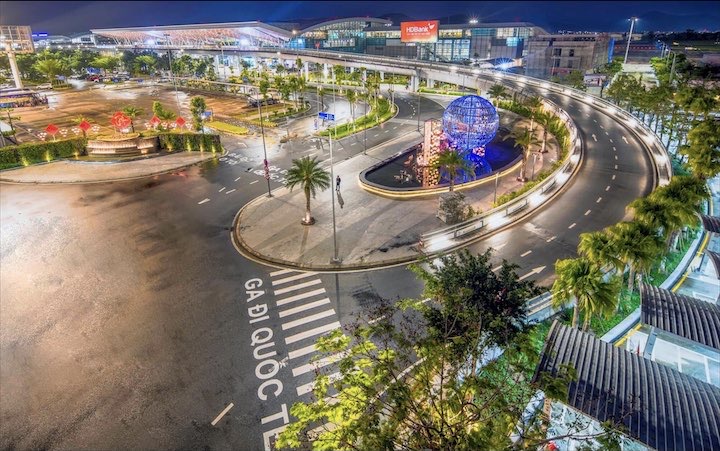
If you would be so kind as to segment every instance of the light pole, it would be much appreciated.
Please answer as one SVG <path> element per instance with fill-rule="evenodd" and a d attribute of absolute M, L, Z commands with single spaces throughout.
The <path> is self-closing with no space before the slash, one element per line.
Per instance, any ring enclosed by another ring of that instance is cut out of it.
<path fill-rule="evenodd" d="M 262 100 L 257 99 L 259 115 L 260 115 L 260 120 L 262 140 L 264 156 L 264 168 L 265 176 L 267 183 L 268 197 L 272 197 L 270 186 L 270 181 L 268 170 L 268 165 L 266 145 L 264 133 L 264 126 L 261 107 L 262 101 L 264 101 L 264 95 Z"/>
<path fill-rule="evenodd" d="M 364 152 L 362 153 L 366 154 L 367 150 L 367 116 L 368 112 L 367 111 L 369 101 L 369 97 L 367 93 L 368 92 L 363 92 L 364 108 L 364 112 L 365 122 L 363 132 L 364 148 Z"/>
<path fill-rule="evenodd" d="M 170 35 L 166 32 L 163 36 L 167 39 L 165 43 L 168 49 L 169 66 L 171 78 L 173 82 L 174 87 L 176 96 L 176 101 L 178 109 L 178 114 L 180 114 L 180 104 L 178 91 L 177 84 L 175 77 L 172 70 L 172 52 L 170 48 L 170 43 L 169 39 Z"/>
<path fill-rule="evenodd" d="M 420 70 L 416 69 L 416 81 L 418 85 L 418 88 L 416 89 L 417 101 L 417 130 L 420 134 L 420 97 L 419 86 L 420 80 L 419 75 L 419 71 Z M 412 86 L 413 89 L 416 86 Z"/>
<path fill-rule="evenodd" d="M 626 64 L 628 56 L 630 43 L 631 41 L 634 25 L 634 23 L 639 19 L 636 17 L 631 17 L 630 20 L 631 22 L 627 45 L 625 54 L 623 64 Z"/>
<path fill-rule="evenodd" d="M 332 212 L 333 236 L 333 241 L 334 247 L 333 256 L 331 262 L 335 264 L 340 264 L 341 260 L 338 256 L 337 242 L 336 231 L 336 222 L 335 199 L 335 191 L 334 188 L 331 192 Z M 335 183 L 334 177 L 333 160 L 333 146 L 332 135 L 330 132 L 328 135 L 329 139 L 330 157 L 330 175 L 331 185 Z M 323 138 L 319 137 L 321 148 L 324 152 L 323 144 Z"/>

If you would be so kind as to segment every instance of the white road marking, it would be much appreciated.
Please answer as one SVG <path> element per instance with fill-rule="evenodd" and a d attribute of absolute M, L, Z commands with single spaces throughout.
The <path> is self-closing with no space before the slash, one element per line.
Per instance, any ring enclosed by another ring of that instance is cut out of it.
<path fill-rule="evenodd" d="M 372 136 L 375 137 L 379 136 L 379 134 L 375 134 L 375 135 Z"/>
<path fill-rule="evenodd" d="M 296 377 L 313 371 L 317 369 L 334 363 L 343 358 L 347 355 L 347 352 L 341 352 L 332 355 L 298 367 L 292 370 L 293 376 Z"/>
<path fill-rule="evenodd" d="M 395 126 L 394 125 L 393 130 L 397 129 L 397 126 Z"/>
<path fill-rule="evenodd" d="M 586 216 L 590 214 L 591 212 L 591 210 L 587 210 L 584 214 Z"/>
<path fill-rule="evenodd" d="M 612 180 L 615 180 L 616 179 L 616 175 L 613 175 L 612 178 Z"/>
<path fill-rule="evenodd" d="M 518 281 L 519 280 L 521 281 L 535 274 L 537 274 L 543 271 L 546 267 L 547 266 L 540 266 L 542 267 L 537 267 L 532 270 L 528 273 L 523 276 L 519 277 Z"/>
<path fill-rule="evenodd" d="M 220 192 L 221 192 L 225 190 L 227 188 L 223 187 L 219 190 L 217 191 Z"/>
<path fill-rule="evenodd" d="M 384 133 L 387 133 L 391 130 L 385 130 Z"/>
<path fill-rule="evenodd" d="M 227 191 L 226 194 L 229 194 L 236 191 L 236 189 L 234 189 Z"/>
<path fill-rule="evenodd" d="M 597 198 L 596 203 L 600 203 L 602 201 L 602 197 L 598 197 L 598 200 Z"/>
<path fill-rule="evenodd" d="M 241 177 L 242 176 L 238 177 L 233 181 L 236 181 L 237 182 Z"/>
<path fill-rule="evenodd" d="M 576 225 L 576 223 L 572 223 L 568 228 L 569 229 L 571 229 L 575 227 Z"/>
<path fill-rule="evenodd" d="M 358 142 L 354 142 L 349 145 L 353 146 L 357 144 L 357 143 Z"/>
<path fill-rule="evenodd" d="M 316 301 L 296 307 L 285 310 L 279 312 L 279 317 L 281 318 L 305 311 L 305 310 L 309 310 L 316 307 L 330 303 L 330 298 L 325 298 L 318 301 Z"/>
<path fill-rule="evenodd" d="M 316 285 L 321 283 L 320 279 L 315 280 L 295 285 L 277 290 L 273 291 L 276 296 L 282 294 L 287 293 L 291 291 L 294 291 L 311 286 Z"/>
<path fill-rule="evenodd" d="M 301 325 L 307 324 L 326 317 L 335 315 L 335 309 L 330 309 L 316 314 L 303 317 L 296 320 L 285 323 L 281 325 L 282 330 L 285 330 L 297 327 Z"/>
<path fill-rule="evenodd" d="M 292 351 L 288 352 L 288 358 L 292 360 L 293 359 L 307 355 L 317 351 L 315 344 L 314 344 Z"/>
<path fill-rule="evenodd" d="M 220 412 L 218 416 L 212 421 L 211 425 L 214 426 L 220 421 L 220 420 L 234 405 L 235 404 L 231 403 L 221 412 Z"/>
<path fill-rule="evenodd" d="M 256 180 L 249 183 L 250 184 L 254 184 L 259 182 L 259 180 Z"/>
<path fill-rule="evenodd" d="M 554 236 L 550 237 L 550 238 L 545 241 L 548 242 L 548 243 L 556 239 L 557 237 L 555 236 Z"/>
<path fill-rule="evenodd" d="M 628 141 L 624 135 L 622 138 L 625 143 L 628 144 L 629 144 Z"/>
<path fill-rule="evenodd" d="M 297 391 L 298 397 L 308 393 L 312 392 L 315 385 L 315 381 L 311 382 L 297 387 Z M 331 383 L 341 378 L 341 374 L 338 372 L 329 375 L 329 382 Z"/>
<path fill-rule="evenodd" d="M 323 334 L 330 331 L 340 328 L 341 326 L 339 322 L 334 322 L 329 324 L 322 326 L 306 331 L 290 336 L 285 339 L 285 344 L 291 344 L 304 339 Z"/>
<path fill-rule="evenodd" d="M 616 171 L 618 169 L 618 165 L 615 165 L 614 168 Z"/>
<path fill-rule="evenodd" d="M 596 142 L 598 141 L 595 134 L 592 134 L 592 137 L 595 142 Z"/>
<path fill-rule="evenodd" d="M 326 291 L 323 287 L 309 292 L 303 293 L 276 301 L 277 306 L 281 306 L 286 304 L 311 297 L 316 295 L 325 293 Z"/>
<path fill-rule="evenodd" d="M 605 190 L 606 192 L 609 191 L 610 187 L 611 186 L 607 185 Z"/>
<path fill-rule="evenodd" d="M 209 198 L 205 198 L 205 199 L 197 203 L 200 205 L 210 201 L 210 199 Z"/>
<path fill-rule="evenodd" d="M 593 122 L 597 123 L 597 120 L 595 119 L 593 119 Z"/>
<path fill-rule="evenodd" d="M 611 143 L 615 143 L 614 142 L 611 138 L 610 141 Z"/>
<path fill-rule="evenodd" d="M 609 132 L 605 131 L 605 134 L 609 136 Z"/>
<path fill-rule="evenodd" d="M 532 254 L 532 250 L 529 250 L 524 253 L 519 256 L 524 257 L 530 254 L 531 252 Z"/>
<path fill-rule="evenodd" d="M 604 128 L 601 124 L 600 127 L 600 128 L 604 130 Z M 594 120 L 594 122 L 598 122 L 596 121 Z"/>
<path fill-rule="evenodd" d="M 284 269 L 282 270 L 274 271 L 269 274 L 271 275 L 269 276 L 274 277 L 286 274 L 293 272 L 295 272 L 295 270 L 288 269 Z"/>
<path fill-rule="evenodd" d="M 618 156 L 617 155 L 614 156 L 616 161 L 617 159 L 618 161 Z"/>
<path fill-rule="evenodd" d="M 495 272 L 502 268 L 502 265 L 500 265 L 492 269 L 493 272 Z"/>
<path fill-rule="evenodd" d="M 316 275 L 318 273 L 312 272 L 305 272 L 298 274 L 288 277 L 282 279 L 274 280 L 272 282 L 272 286 L 274 286 L 293 281 Z"/>
<path fill-rule="evenodd" d="M 613 151 L 617 151 L 616 147 L 613 146 Z"/>

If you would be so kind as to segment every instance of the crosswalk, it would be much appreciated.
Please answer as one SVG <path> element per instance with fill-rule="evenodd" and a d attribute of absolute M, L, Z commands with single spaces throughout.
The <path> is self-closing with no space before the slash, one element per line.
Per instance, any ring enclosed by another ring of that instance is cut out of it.
<path fill-rule="evenodd" d="M 317 273 L 285 269 L 270 272 L 271 284 L 279 316 L 282 321 L 280 325 L 288 351 L 288 365 L 294 378 L 297 396 L 301 397 L 312 392 L 316 375 L 315 370 L 321 368 L 325 371 L 329 369 L 331 382 L 340 378 L 340 372 L 334 372 L 333 365 L 345 355 L 341 353 L 314 360 L 312 360 L 317 351 L 314 343 L 319 337 L 341 327 L 337 313 L 331 306 L 332 302 Z"/>

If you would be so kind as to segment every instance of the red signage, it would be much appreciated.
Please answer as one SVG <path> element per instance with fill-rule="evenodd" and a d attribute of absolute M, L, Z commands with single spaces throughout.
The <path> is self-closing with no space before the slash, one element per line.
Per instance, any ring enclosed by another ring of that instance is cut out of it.
<path fill-rule="evenodd" d="M 436 43 L 438 39 L 439 20 L 431 20 L 428 21 L 401 22 L 401 42 L 406 43 Z"/>

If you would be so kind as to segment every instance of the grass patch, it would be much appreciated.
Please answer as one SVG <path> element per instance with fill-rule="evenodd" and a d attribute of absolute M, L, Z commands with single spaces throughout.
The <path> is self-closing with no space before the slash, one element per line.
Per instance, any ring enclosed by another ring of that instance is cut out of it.
<path fill-rule="evenodd" d="M 231 124 L 220 121 L 211 121 L 206 123 L 207 127 L 215 130 L 232 134 L 239 135 L 245 135 L 249 133 L 249 129 L 248 128 Z"/>
<path fill-rule="evenodd" d="M 469 94 L 466 92 L 455 90 L 440 89 L 434 88 L 421 87 L 418 91 L 423 93 L 427 93 L 445 95 L 459 96 L 463 96 Z"/>
<path fill-rule="evenodd" d="M 360 131 L 374 127 L 388 120 L 394 116 L 395 109 L 388 99 L 379 99 L 376 108 L 370 110 L 368 114 L 359 118 L 353 122 L 330 128 L 319 133 L 320 136 L 328 136 L 332 133 L 333 139 L 340 139 Z"/>

